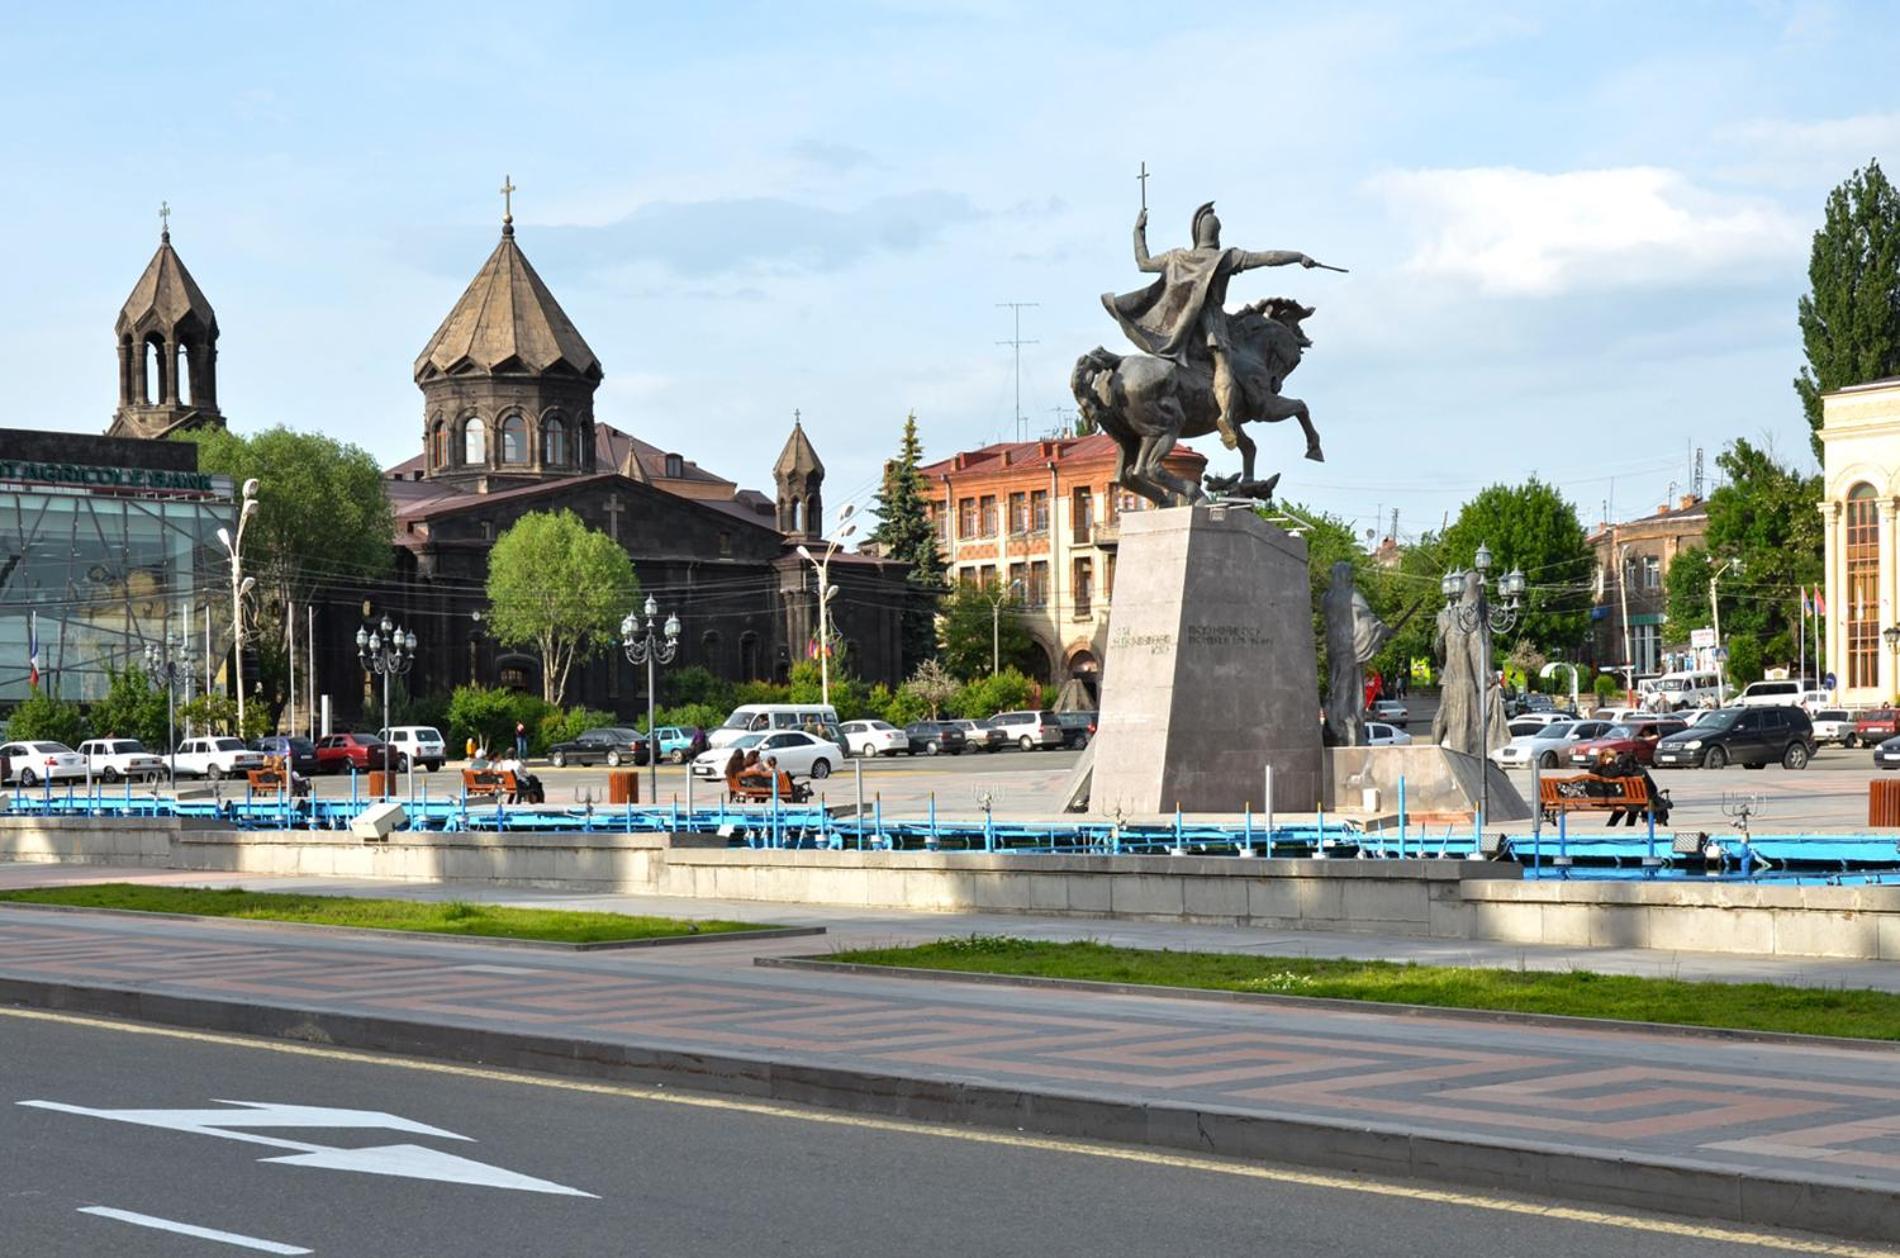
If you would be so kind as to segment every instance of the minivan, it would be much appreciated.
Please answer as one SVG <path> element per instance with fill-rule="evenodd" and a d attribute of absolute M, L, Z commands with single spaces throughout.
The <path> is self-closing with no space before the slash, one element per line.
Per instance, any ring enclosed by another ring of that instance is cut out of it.
<path fill-rule="evenodd" d="M 1672 711 L 1692 707 L 1719 706 L 1723 699 L 1722 686 L 1716 673 L 1709 671 L 1677 671 L 1639 682 L 1639 690 L 1646 696 L 1657 696 L 1653 706 Z"/>
<path fill-rule="evenodd" d="M 836 709 L 830 705 L 804 704 L 747 704 L 736 707 L 722 725 L 710 732 L 708 746 L 715 749 L 727 747 L 746 733 L 771 730 L 796 730 L 814 726 L 828 729 L 837 725 Z"/>
<path fill-rule="evenodd" d="M 1805 698 L 1805 688 L 1799 680 L 1785 679 L 1757 681 L 1748 685 L 1734 702 L 1739 707 L 1774 706 L 1798 706 Z"/>
<path fill-rule="evenodd" d="M 1067 735 L 1053 710 L 1021 710 L 997 714 L 990 723 L 1004 732 L 1008 740 L 1024 750 L 1061 748 L 1067 740 Z"/>

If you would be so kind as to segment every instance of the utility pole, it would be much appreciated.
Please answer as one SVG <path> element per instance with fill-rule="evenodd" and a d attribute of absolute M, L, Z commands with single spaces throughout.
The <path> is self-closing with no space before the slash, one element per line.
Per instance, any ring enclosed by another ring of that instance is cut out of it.
<path fill-rule="evenodd" d="M 1719 622 L 1719 606 L 1717 598 L 1717 584 L 1721 576 L 1731 568 L 1740 568 L 1739 560 L 1732 558 L 1725 562 L 1712 573 L 1709 582 L 1709 593 L 1711 608 L 1711 625 L 1715 638 L 1715 647 L 1712 653 L 1718 684 L 1718 706 L 1725 700 L 1725 684 L 1723 675 L 1722 644 Z"/>
<path fill-rule="evenodd" d="M 1020 379 L 1020 351 L 1022 346 L 1039 344 L 1038 340 L 1024 340 L 1020 335 L 1020 311 L 1024 308 L 1036 308 L 1040 304 L 1033 302 L 996 302 L 997 308 L 1011 308 L 1013 316 L 1013 335 L 1011 339 L 998 341 L 997 344 L 1012 347 L 1014 355 L 1015 393 L 1014 415 L 1016 440 L 1026 440 L 1025 420 L 1021 408 Z"/>

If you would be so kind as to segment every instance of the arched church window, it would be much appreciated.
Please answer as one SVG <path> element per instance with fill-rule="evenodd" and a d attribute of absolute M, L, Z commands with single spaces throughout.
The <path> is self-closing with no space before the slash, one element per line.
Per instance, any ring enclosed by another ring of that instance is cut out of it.
<path fill-rule="evenodd" d="M 502 419 L 499 431 L 502 462 L 508 464 L 522 464 L 528 461 L 526 423 L 520 414 L 512 414 Z"/>
<path fill-rule="evenodd" d="M 1844 616 L 1848 662 L 1846 685 L 1850 688 L 1873 688 L 1879 684 L 1877 675 L 1880 626 L 1878 504 L 1873 486 L 1862 482 L 1848 492 L 1843 522 L 1846 575 L 1846 594 Z"/>
<path fill-rule="evenodd" d="M 792 498 L 789 505 L 787 524 L 787 532 L 796 534 L 803 531 L 801 520 L 803 503 L 799 498 Z"/>
<path fill-rule="evenodd" d="M 487 461 L 487 440 L 485 423 L 478 417 L 471 417 L 465 423 L 463 435 L 463 463 L 469 465 L 484 465 Z"/>
<path fill-rule="evenodd" d="M 757 680 L 760 675 L 760 663 L 759 640 L 757 634 L 747 631 L 740 636 L 740 674 L 743 680 Z"/>
<path fill-rule="evenodd" d="M 430 436 L 430 465 L 435 468 L 446 467 L 449 461 L 449 447 L 447 427 L 444 421 L 438 417 L 433 423 Z"/>
<path fill-rule="evenodd" d="M 569 461 L 567 428 L 563 420 L 556 415 L 543 420 L 543 464 L 553 466 L 565 466 Z"/>
<path fill-rule="evenodd" d="M 166 369 L 162 339 L 154 335 L 144 342 L 141 351 L 140 382 L 140 401 L 148 405 L 163 401 L 165 391 Z"/>

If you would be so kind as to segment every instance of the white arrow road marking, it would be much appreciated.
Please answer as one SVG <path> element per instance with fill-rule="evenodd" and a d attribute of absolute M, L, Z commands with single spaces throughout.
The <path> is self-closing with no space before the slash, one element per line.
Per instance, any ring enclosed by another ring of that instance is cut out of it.
<path fill-rule="evenodd" d="M 219 1230 L 202 1227 L 148 1215 L 106 1207 L 86 1207 L 78 1209 L 80 1213 L 217 1242 L 277 1255 L 307 1255 L 315 1252 L 310 1249 Z"/>
<path fill-rule="evenodd" d="M 247 1107 L 228 1110 L 184 1109 L 97 1109 L 51 1101 L 31 1100 L 16 1103 L 22 1106 L 191 1133 L 292 1151 L 290 1156 L 263 1158 L 263 1162 L 434 1180 L 522 1191 L 595 1198 L 593 1194 L 414 1144 L 354 1148 L 328 1146 L 238 1130 L 243 1127 L 344 1128 L 393 1130 L 457 1140 L 470 1138 L 383 1112 L 288 1105 L 264 1102 L 220 1102 Z"/>

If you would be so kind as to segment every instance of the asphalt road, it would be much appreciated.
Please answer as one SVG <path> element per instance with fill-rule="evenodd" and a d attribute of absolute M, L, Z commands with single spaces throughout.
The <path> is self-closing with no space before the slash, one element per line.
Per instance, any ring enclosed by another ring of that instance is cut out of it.
<path fill-rule="evenodd" d="M 912 1126 L 686 1094 L 597 1089 L 550 1080 L 0 1010 L 0 1151 L 0 1252 L 47 1257 L 275 1253 L 533 1258 L 538 1255 L 1001 1254 L 1249 1254 L 1416 1258 L 1536 1254 L 1543 1258 L 1612 1254 L 1691 1258 L 1788 1252 L 1789 1239 L 1643 1216 L 1545 1210 L 1536 1203 L 1131 1150 Z M 284 1125 L 229 1125 L 230 1102 L 336 1108 L 371 1113 L 325 1126 L 317 1114 L 278 1115 Z M 142 1124 L 47 1106 L 101 1110 L 200 1111 L 195 1131 L 178 1114 L 146 1113 Z M 1797 1252 L 1850 1255 L 1874 1249 L 1811 1242 Z M 533 1177 L 528 1187 L 495 1186 L 505 1176 Z M 178 1228 L 212 1229 L 216 1240 Z"/>

